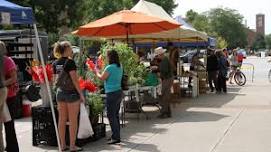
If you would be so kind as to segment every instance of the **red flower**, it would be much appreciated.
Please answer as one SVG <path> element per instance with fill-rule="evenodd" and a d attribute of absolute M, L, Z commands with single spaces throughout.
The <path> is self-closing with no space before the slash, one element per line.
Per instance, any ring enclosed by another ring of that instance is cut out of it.
<path fill-rule="evenodd" d="M 97 63 L 99 68 L 99 69 L 103 69 L 104 65 L 104 62 L 101 55 L 98 57 Z"/>
<path fill-rule="evenodd" d="M 94 92 L 97 91 L 97 88 L 95 84 L 90 80 L 84 80 L 81 76 L 79 79 L 79 85 L 81 90 L 86 90 L 90 92 Z"/>
<path fill-rule="evenodd" d="M 33 68 L 32 66 L 32 70 L 31 73 L 33 81 L 39 82 L 38 70 L 38 66 L 34 66 Z"/>
<path fill-rule="evenodd" d="M 46 67 L 46 71 L 48 79 L 48 81 L 52 81 L 53 77 L 53 66 L 51 64 L 47 64 Z"/>
<path fill-rule="evenodd" d="M 81 90 L 84 90 L 85 88 L 85 80 L 82 79 L 84 78 L 80 77 L 79 80 L 79 86 Z"/>
<path fill-rule="evenodd" d="M 92 60 L 88 59 L 87 59 L 86 63 L 88 67 L 91 71 L 94 71 L 96 66 Z"/>
<path fill-rule="evenodd" d="M 40 83 L 44 83 L 45 81 L 45 75 L 44 75 L 42 66 L 33 66 L 32 69 L 32 73 L 31 71 L 33 81 Z M 53 75 L 53 68 L 51 64 L 47 64 L 49 65 L 45 65 L 47 66 L 45 67 L 48 79 L 48 81 L 52 81 Z"/>
<path fill-rule="evenodd" d="M 90 92 L 95 92 L 97 89 L 96 85 L 91 81 L 90 80 L 86 80 L 85 83 L 85 89 L 89 91 Z"/>

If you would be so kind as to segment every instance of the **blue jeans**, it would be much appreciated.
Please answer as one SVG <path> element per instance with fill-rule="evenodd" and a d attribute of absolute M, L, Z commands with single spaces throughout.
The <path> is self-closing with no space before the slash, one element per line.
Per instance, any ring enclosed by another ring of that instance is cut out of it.
<path fill-rule="evenodd" d="M 112 132 L 112 134 L 111 138 L 115 140 L 120 140 L 120 122 L 119 115 L 120 105 L 122 98 L 122 90 L 121 90 L 114 92 L 106 93 L 106 98 L 107 114 Z"/>

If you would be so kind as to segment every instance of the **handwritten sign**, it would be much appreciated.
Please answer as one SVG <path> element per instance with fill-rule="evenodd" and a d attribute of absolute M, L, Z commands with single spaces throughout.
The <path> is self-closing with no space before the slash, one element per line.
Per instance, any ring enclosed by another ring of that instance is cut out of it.
<path fill-rule="evenodd" d="M 2 12 L 1 15 L 1 24 L 10 24 L 11 22 L 11 20 L 10 13 L 6 12 Z"/>

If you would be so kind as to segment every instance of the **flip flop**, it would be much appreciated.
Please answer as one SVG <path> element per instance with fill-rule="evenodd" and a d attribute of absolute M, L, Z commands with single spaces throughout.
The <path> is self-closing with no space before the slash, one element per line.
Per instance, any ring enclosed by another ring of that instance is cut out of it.
<path fill-rule="evenodd" d="M 67 147 L 63 149 L 60 150 L 62 151 L 65 152 L 63 151 L 68 151 L 70 149 Z"/>
<path fill-rule="evenodd" d="M 83 148 L 79 147 L 75 147 L 77 148 L 73 150 L 70 150 L 70 152 L 76 152 L 83 151 Z"/>

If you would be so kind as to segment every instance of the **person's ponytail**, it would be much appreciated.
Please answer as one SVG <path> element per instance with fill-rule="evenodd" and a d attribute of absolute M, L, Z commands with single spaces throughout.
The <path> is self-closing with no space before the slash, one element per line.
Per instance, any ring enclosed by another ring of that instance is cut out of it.
<path fill-rule="evenodd" d="M 62 54 L 61 51 L 61 44 L 58 42 L 57 41 L 54 45 L 53 54 L 54 52 L 54 57 L 56 58 L 60 58 Z"/>
<path fill-rule="evenodd" d="M 54 51 L 53 49 L 54 55 L 57 59 L 58 58 L 62 57 L 62 56 L 65 52 L 68 47 L 71 47 L 71 45 L 69 41 L 63 41 L 61 42 L 56 42 L 54 45 Z"/>

